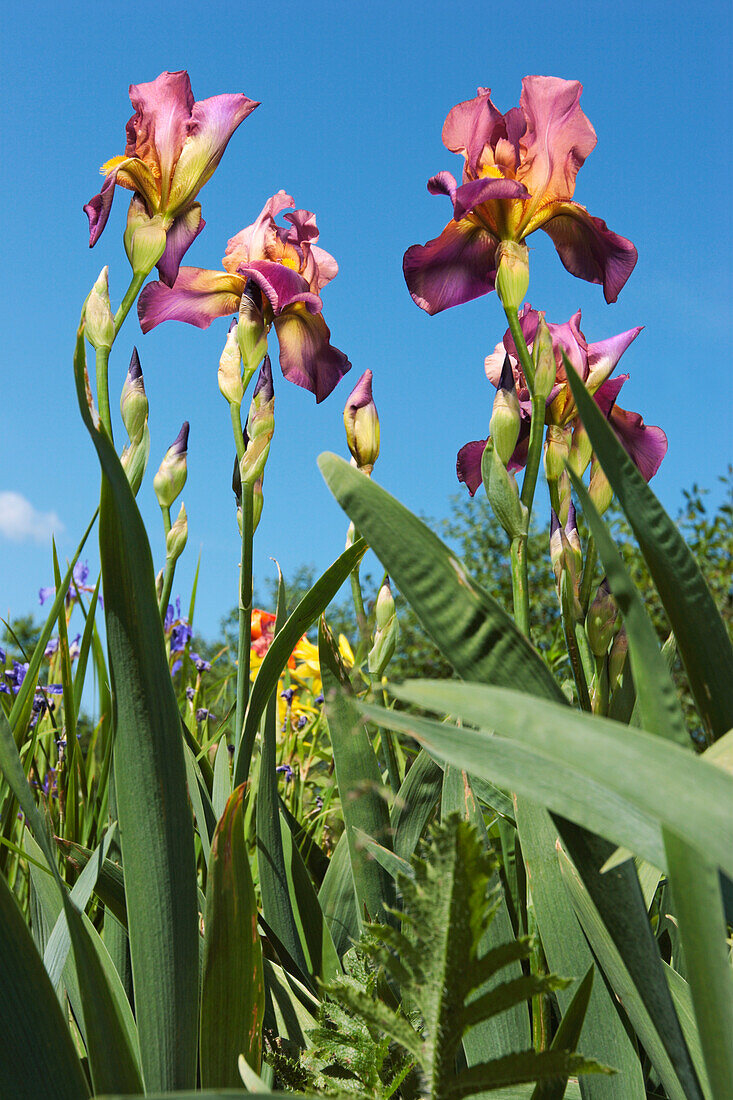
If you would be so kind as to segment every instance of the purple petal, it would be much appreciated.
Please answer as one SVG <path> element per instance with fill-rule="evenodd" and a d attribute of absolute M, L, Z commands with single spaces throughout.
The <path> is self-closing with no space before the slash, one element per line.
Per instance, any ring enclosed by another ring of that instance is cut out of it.
<path fill-rule="evenodd" d="M 527 121 L 527 129 L 520 143 L 522 156 L 518 176 L 535 199 L 543 202 L 572 199 L 577 172 L 595 146 L 597 139 L 594 129 L 578 104 L 583 87 L 579 82 L 544 76 L 528 76 L 523 79 L 520 104 Z"/>
<path fill-rule="evenodd" d="M 228 271 L 235 272 L 240 264 L 266 258 L 266 249 L 268 241 L 276 234 L 277 228 L 274 218 L 283 210 L 294 206 L 294 198 L 281 189 L 267 201 L 256 221 L 242 230 L 228 241 L 223 262 L 224 266 Z"/>
<path fill-rule="evenodd" d="M 88 203 L 84 205 L 83 210 L 88 215 L 90 233 L 89 246 L 93 247 L 101 235 L 106 225 L 113 202 L 117 174 L 120 166 L 117 166 L 111 171 L 106 176 L 100 193 L 92 197 Z"/>
<path fill-rule="evenodd" d="M 589 377 L 595 382 L 607 379 L 616 367 L 621 357 L 642 330 L 642 325 L 602 341 L 588 345 L 588 357 Z"/>
<path fill-rule="evenodd" d="M 468 442 L 458 452 L 456 463 L 456 471 L 458 480 L 467 486 L 470 496 L 473 497 L 482 483 L 481 464 L 484 451 L 487 443 L 487 439 Z"/>
<path fill-rule="evenodd" d="M 275 317 L 274 322 L 280 346 L 280 364 L 284 378 L 314 393 L 318 404 L 329 395 L 344 374 L 350 369 L 351 365 L 346 356 L 330 344 L 330 333 L 322 314 L 308 312 L 307 303 L 297 302 Z"/>
<path fill-rule="evenodd" d="M 425 246 L 413 245 L 406 252 L 403 261 L 403 271 L 410 294 L 418 306 L 433 315 L 447 308 L 478 298 L 494 289 L 496 270 L 495 254 L 498 241 L 485 229 L 468 218 L 460 222 L 450 222 L 439 237 L 430 241 Z"/>
<path fill-rule="evenodd" d="M 446 118 L 442 132 L 443 143 L 450 151 L 464 155 L 471 169 L 476 169 L 485 146 L 489 143 L 498 123 L 503 123 L 503 116 L 493 104 L 490 98 L 490 89 L 480 88 L 476 98 L 461 102 L 451 109 Z"/>
<path fill-rule="evenodd" d="M 604 415 L 608 417 L 622 387 L 629 378 L 629 374 L 623 374 L 606 380 L 597 390 L 594 394 L 594 399 Z"/>
<path fill-rule="evenodd" d="M 320 312 L 322 305 L 320 297 L 311 292 L 308 282 L 295 270 L 273 261 L 259 260 L 239 265 L 238 274 L 244 279 L 250 278 L 257 284 L 268 299 L 276 316 L 295 303 L 304 303 L 307 309 L 314 314 Z"/>
<path fill-rule="evenodd" d="M 201 204 L 195 203 L 175 219 L 166 235 L 166 245 L 164 253 L 158 263 L 157 268 L 161 281 L 170 287 L 174 286 L 179 270 L 181 261 L 185 253 L 204 227 L 205 222 L 201 215 Z"/>
<path fill-rule="evenodd" d="M 195 103 L 192 109 L 185 142 L 175 167 L 171 190 L 171 203 L 180 208 L 190 202 L 215 171 L 233 133 L 241 123 L 259 104 L 242 94 L 226 94 L 215 96 Z"/>
<path fill-rule="evenodd" d="M 451 173 L 444 171 L 428 180 L 428 191 L 433 194 L 445 193 L 450 197 L 454 207 L 454 220 L 458 221 L 463 218 L 476 206 L 484 202 L 505 199 L 520 199 L 529 197 L 527 190 L 522 184 L 510 179 L 498 178 L 483 178 L 467 182 L 458 187 Z"/>
<path fill-rule="evenodd" d="M 165 320 L 176 320 L 186 322 L 200 328 L 207 328 L 215 318 L 234 313 L 238 310 L 244 282 L 239 276 L 226 273 L 182 266 L 175 284 L 172 288 L 161 282 L 150 283 L 145 286 L 138 301 L 138 313 L 142 331 L 146 333 Z"/>
<path fill-rule="evenodd" d="M 183 147 L 194 101 L 189 78 L 187 71 L 162 72 L 154 81 L 130 86 L 129 94 L 135 113 L 127 124 L 127 140 L 126 155 L 139 157 L 152 169 L 159 180 L 163 200 L 167 200 L 172 176 Z"/>
<path fill-rule="evenodd" d="M 585 208 L 576 203 L 564 202 L 552 208 L 558 211 L 541 226 L 553 241 L 563 264 L 570 273 L 589 282 L 603 284 L 605 300 L 610 303 L 615 301 L 634 268 L 638 257 L 637 251 L 632 242 L 609 230 L 606 224 L 602 219 L 591 216 Z"/>
<path fill-rule="evenodd" d="M 611 424 L 619 440 L 647 482 L 656 474 L 666 453 L 668 444 L 665 432 L 658 426 L 646 426 L 640 414 L 624 410 L 614 405 L 609 418 Z"/>

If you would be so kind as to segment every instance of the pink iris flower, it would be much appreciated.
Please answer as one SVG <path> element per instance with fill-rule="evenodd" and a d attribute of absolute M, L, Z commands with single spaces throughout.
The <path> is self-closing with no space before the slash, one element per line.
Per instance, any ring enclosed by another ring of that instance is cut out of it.
<path fill-rule="evenodd" d="M 166 249 L 157 266 L 161 279 L 171 287 L 176 278 L 182 257 L 205 224 L 196 197 L 217 167 L 230 138 L 239 125 L 259 104 L 242 94 L 224 94 L 196 102 L 193 97 L 188 72 L 162 72 L 153 82 L 130 86 L 129 93 L 135 113 L 126 126 L 127 142 L 124 155 L 114 157 L 101 168 L 105 178 L 101 191 L 85 205 L 90 227 L 90 248 L 98 240 L 108 220 L 116 185 L 135 192 L 132 203 L 151 218 L 159 216 L 166 233 Z"/>
<path fill-rule="evenodd" d="M 402 266 L 408 288 L 416 303 L 431 315 L 486 294 L 495 288 L 497 245 L 502 241 L 520 242 L 540 227 L 550 236 L 566 269 L 587 282 L 602 283 L 606 300 L 613 303 L 636 265 L 637 251 L 630 241 L 610 231 L 603 221 L 572 200 L 577 173 L 596 144 L 596 132 L 578 104 L 583 87 L 579 82 L 544 76 L 528 76 L 523 79 L 520 105 L 501 115 L 490 99 L 490 89 L 479 88 L 477 97 L 451 108 L 441 133 L 446 148 L 464 157 L 463 177 L 460 186 L 450 172 L 441 172 L 427 182 L 430 193 L 449 195 L 454 207 L 453 219 L 437 239 L 407 249 Z"/>
<path fill-rule="evenodd" d="M 173 288 L 162 282 L 147 284 L 139 298 L 138 311 L 143 332 L 147 332 L 163 321 L 173 318 L 206 329 L 215 318 L 237 313 L 246 284 L 251 280 L 262 292 L 264 325 L 274 324 L 280 347 L 280 363 L 283 374 L 288 380 L 314 393 L 318 403 L 327 397 L 351 365 L 346 356 L 330 344 L 330 332 L 322 315 L 321 289 L 339 272 L 334 258 L 317 244 L 319 235 L 314 214 L 304 210 L 283 214 L 288 226 L 279 226 L 275 220 L 276 215 L 294 205 L 294 199 L 281 190 L 267 201 L 258 219 L 229 240 L 223 260 L 224 272 L 183 266 Z"/>
<path fill-rule="evenodd" d="M 611 376 L 623 354 L 642 330 L 638 327 L 596 343 L 588 344 L 580 328 L 581 314 L 580 309 L 568 322 L 561 324 L 548 323 L 556 362 L 556 383 L 546 401 L 545 423 L 572 430 L 573 440 L 582 428 L 567 380 L 562 357 L 564 353 L 609 421 L 621 443 L 647 481 L 656 474 L 667 450 L 667 436 L 660 427 L 646 425 L 640 414 L 627 411 L 616 405 L 616 398 L 630 375 Z M 503 340 L 485 360 L 485 372 L 492 385 L 499 389 L 504 361 L 508 357 L 520 406 L 521 424 L 517 445 L 507 468 L 516 472 L 526 464 L 531 414 L 531 399 L 512 336 L 508 328 Z M 463 446 L 457 455 L 457 475 L 473 496 L 481 484 L 481 460 L 487 439 L 470 442 Z M 527 304 L 519 315 L 520 324 L 529 348 L 532 349 L 541 315 Z"/>

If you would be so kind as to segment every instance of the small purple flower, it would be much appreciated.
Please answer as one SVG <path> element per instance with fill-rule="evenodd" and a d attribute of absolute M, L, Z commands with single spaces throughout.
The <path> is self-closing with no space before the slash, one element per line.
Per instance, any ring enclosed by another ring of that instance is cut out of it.
<path fill-rule="evenodd" d="M 78 561 L 73 568 L 72 577 L 66 596 L 67 606 L 77 599 L 77 590 L 93 594 L 94 588 L 86 583 L 89 576 L 89 568 L 87 562 Z M 47 586 L 39 588 L 39 602 L 42 606 L 47 599 L 53 598 L 56 593 L 55 587 Z M 103 607 L 102 597 L 100 595 L 99 600 Z"/>
<path fill-rule="evenodd" d="M 324 702 L 324 696 L 321 692 L 315 699 L 314 701 L 315 705 L 322 705 Z"/>
<path fill-rule="evenodd" d="M 60 642 L 59 637 L 49 639 L 43 654 L 46 658 L 50 658 L 56 654 L 58 650 Z"/>
<path fill-rule="evenodd" d="M 181 621 L 172 628 L 171 635 L 171 652 L 174 653 L 182 652 L 192 636 L 192 630 L 185 621 Z"/>
<path fill-rule="evenodd" d="M 289 708 L 290 707 L 295 693 L 294 689 L 288 688 L 283 690 L 280 694 L 281 698 L 285 699 L 286 702 Z"/>
<path fill-rule="evenodd" d="M 52 599 L 55 595 L 55 587 L 50 587 L 46 586 L 39 589 L 39 604 L 43 605 L 47 599 Z"/>
<path fill-rule="evenodd" d="M 276 772 L 283 774 L 285 778 L 285 782 L 288 783 L 293 780 L 293 771 L 289 764 L 284 764 L 276 767 Z"/>
<path fill-rule="evenodd" d="M 0 646 L 0 664 L 4 665 L 7 655 L 5 650 Z"/>
<path fill-rule="evenodd" d="M 206 721 L 211 715 L 209 710 L 205 708 L 199 708 L 196 712 L 196 721 L 200 723 Z"/>
<path fill-rule="evenodd" d="M 186 697 L 189 701 L 193 701 L 195 695 L 195 691 L 192 686 L 188 686 L 185 691 Z"/>
<path fill-rule="evenodd" d="M 74 660 L 79 657 L 81 648 L 80 644 L 81 640 L 81 635 L 77 634 L 73 640 L 69 643 L 69 655 L 71 660 Z"/>
<path fill-rule="evenodd" d="M 28 671 L 29 666 L 28 662 L 20 664 L 17 660 L 13 660 L 13 669 L 5 671 L 5 676 L 10 685 L 14 694 L 18 693 Z"/>
<path fill-rule="evenodd" d="M 171 668 L 171 676 L 175 677 L 180 670 L 182 666 L 182 660 L 176 660 L 173 664 Z"/>
<path fill-rule="evenodd" d="M 307 724 L 308 720 L 306 715 L 301 715 L 297 721 L 297 729 L 302 730 Z"/>

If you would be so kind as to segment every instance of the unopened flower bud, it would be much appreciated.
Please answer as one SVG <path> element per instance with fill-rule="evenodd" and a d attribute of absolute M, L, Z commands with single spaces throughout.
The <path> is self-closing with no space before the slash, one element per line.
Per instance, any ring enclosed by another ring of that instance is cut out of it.
<path fill-rule="evenodd" d="M 348 399 L 344 411 L 344 422 L 349 450 L 358 468 L 370 476 L 379 453 L 380 445 L 380 427 L 378 414 L 372 395 L 372 371 L 368 369 L 364 372 Z"/>
<path fill-rule="evenodd" d="M 395 651 L 398 628 L 394 599 L 391 590 L 388 579 L 385 579 L 377 598 L 375 609 L 376 626 L 373 645 L 368 656 L 368 667 L 371 674 L 381 677 Z"/>
<path fill-rule="evenodd" d="M 269 355 L 265 356 L 254 391 L 246 428 L 247 442 L 245 452 L 240 464 L 241 483 L 253 485 L 262 476 L 267 458 L 274 429 L 274 392 L 271 365 Z"/>
<path fill-rule="evenodd" d="M 609 674 L 609 683 L 612 690 L 619 686 L 626 662 L 628 650 L 628 637 L 625 629 L 622 625 L 613 642 L 609 656 L 608 670 Z"/>
<path fill-rule="evenodd" d="M 564 563 L 563 536 L 563 531 L 558 517 L 553 508 L 551 510 L 550 537 L 550 545 L 549 543 L 551 563 L 557 582 Z"/>
<path fill-rule="evenodd" d="M 482 479 L 492 511 L 510 539 L 526 535 L 528 528 L 529 514 L 526 506 L 522 503 L 514 474 L 509 472 L 497 453 L 493 439 L 489 436 L 483 453 L 481 467 Z"/>
<path fill-rule="evenodd" d="M 569 467 L 579 478 L 583 476 L 591 460 L 592 454 L 592 444 L 585 428 L 578 422 L 574 428 L 568 461 Z"/>
<path fill-rule="evenodd" d="M 237 338 L 245 372 L 244 388 L 267 353 L 267 329 L 264 322 L 262 293 L 259 287 L 252 279 L 248 279 L 241 298 L 237 328 Z"/>
<path fill-rule="evenodd" d="M 143 201 L 136 194 L 131 200 L 124 237 L 124 247 L 134 274 L 145 277 L 160 259 L 166 248 L 167 235 L 160 215 L 150 217 Z"/>
<path fill-rule="evenodd" d="M 551 423 L 546 432 L 544 461 L 546 477 L 550 481 L 557 481 L 565 469 L 565 463 L 569 456 L 571 429 L 563 428 Z"/>
<path fill-rule="evenodd" d="M 133 348 L 127 375 L 121 392 L 120 405 L 121 416 L 129 437 L 132 443 L 140 437 L 147 422 L 149 408 L 140 364 L 137 349 Z"/>
<path fill-rule="evenodd" d="M 155 493 L 161 508 L 169 508 L 183 489 L 187 475 L 187 446 L 189 430 L 189 423 L 185 421 L 178 436 L 166 453 L 153 482 Z"/>
<path fill-rule="evenodd" d="M 603 515 L 610 505 L 613 498 L 613 490 L 597 458 L 593 457 L 591 465 L 591 473 L 589 485 L 589 495 L 599 514 Z"/>
<path fill-rule="evenodd" d="M 90 293 L 85 306 L 85 330 L 88 340 L 96 350 L 103 348 L 111 349 L 115 333 L 114 322 L 110 304 L 108 281 L 108 267 L 104 266 Z"/>
<path fill-rule="evenodd" d="M 241 475 L 239 461 L 235 454 L 232 481 L 232 487 L 238 506 L 241 505 L 242 489 Z"/>
<path fill-rule="evenodd" d="M 120 459 L 133 493 L 136 497 L 141 485 L 147 466 L 150 448 L 150 434 L 146 421 L 138 437 L 128 445 L 124 447 Z"/>
<path fill-rule="evenodd" d="M 499 245 L 496 252 L 497 271 L 495 285 L 500 300 L 505 308 L 519 309 L 523 302 L 526 295 L 529 283 L 529 270 L 528 249 L 526 245 L 512 241 L 502 241 Z"/>
<path fill-rule="evenodd" d="M 617 606 L 611 594 L 607 579 L 603 579 L 589 608 L 586 620 L 586 632 L 591 651 L 596 657 L 602 657 L 606 655 L 609 646 L 614 636 L 617 616 Z"/>
<path fill-rule="evenodd" d="M 244 393 L 241 370 L 241 355 L 237 338 L 237 321 L 233 320 L 231 324 L 223 351 L 220 358 L 218 372 L 218 380 L 220 391 L 224 397 L 230 404 L 241 405 Z"/>
<path fill-rule="evenodd" d="M 166 553 L 169 560 L 174 561 L 178 559 L 184 550 L 187 541 L 188 533 L 187 515 L 186 514 L 185 505 L 182 503 L 177 519 L 171 527 L 166 537 Z"/>
<path fill-rule="evenodd" d="M 521 414 L 510 360 L 508 354 L 504 360 L 499 386 L 495 396 L 489 428 L 496 452 L 503 465 L 507 466 L 515 450 L 520 430 Z"/>
<path fill-rule="evenodd" d="M 568 551 L 571 556 L 571 563 L 576 575 L 579 575 L 582 568 L 583 558 L 581 541 L 577 525 L 576 510 L 571 500 L 568 506 L 568 514 L 564 529 L 568 544 Z"/>
<path fill-rule="evenodd" d="M 532 352 L 535 371 L 534 386 L 534 392 L 546 400 L 556 382 L 556 363 L 551 334 L 545 319 L 544 313 L 540 313 L 538 329 L 535 335 Z"/>

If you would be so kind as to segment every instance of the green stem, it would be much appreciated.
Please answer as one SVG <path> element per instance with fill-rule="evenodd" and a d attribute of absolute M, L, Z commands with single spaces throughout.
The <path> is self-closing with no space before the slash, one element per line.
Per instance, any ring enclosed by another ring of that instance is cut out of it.
<path fill-rule="evenodd" d="M 162 588 L 159 603 L 159 608 L 162 620 L 164 621 L 172 589 L 175 571 L 175 561 L 169 558 L 166 558 Z"/>
<path fill-rule="evenodd" d="M 235 753 L 239 754 L 245 715 L 249 699 L 251 630 L 253 557 L 253 486 L 245 483 L 242 487 L 242 533 L 239 608 L 239 628 L 235 731 Z M 247 761 L 247 773 L 250 768 Z"/>
<path fill-rule="evenodd" d="M 532 404 L 529 442 L 526 468 L 521 493 L 521 501 L 528 510 L 528 525 L 532 510 L 541 457 L 544 428 L 545 401 L 542 395 L 535 394 L 532 398 Z"/>
<path fill-rule="evenodd" d="M 535 369 L 519 321 L 517 309 L 509 306 L 504 306 L 505 313 L 523 371 L 531 394 L 534 392 Z"/>
<path fill-rule="evenodd" d="M 96 377 L 97 397 L 100 420 L 111 440 L 113 440 L 110 405 L 109 400 L 108 372 L 110 348 L 100 346 L 96 351 Z"/>
<path fill-rule="evenodd" d="M 579 601 L 584 614 L 586 615 L 589 607 L 598 554 L 594 538 L 592 534 L 588 538 L 585 561 L 580 590 Z"/>
<path fill-rule="evenodd" d="M 526 536 L 517 536 L 512 540 L 510 549 L 511 559 L 511 573 L 514 615 L 515 621 L 518 628 L 525 636 L 530 637 L 529 614 L 529 596 L 527 578 L 527 541 Z"/>
<path fill-rule="evenodd" d="M 152 270 L 152 266 L 148 271 L 137 275 L 133 274 L 131 281 L 114 318 L 115 339 L 121 327 L 145 280 Z"/>

